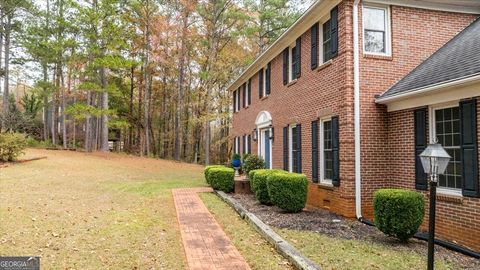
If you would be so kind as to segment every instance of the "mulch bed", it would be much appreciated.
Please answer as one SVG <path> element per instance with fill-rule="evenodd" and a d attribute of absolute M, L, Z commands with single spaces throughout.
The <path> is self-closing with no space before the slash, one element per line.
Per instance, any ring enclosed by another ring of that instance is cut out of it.
<path fill-rule="evenodd" d="M 371 241 L 376 243 L 390 246 L 393 250 L 412 250 L 426 257 L 427 253 L 427 242 L 412 238 L 407 244 L 399 242 L 397 239 L 385 235 L 374 227 L 364 224 L 360 222 L 342 217 L 323 209 L 307 209 L 299 213 L 293 214 L 285 213 L 276 206 L 268 206 L 262 205 L 257 201 L 253 195 L 241 194 L 232 194 L 231 196 L 244 206 L 247 210 L 258 216 L 262 221 L 271 226 L 279 228 L 284 228 L 298 230 L 305 230 L 312 231 L 338 238 L 353 240 Z M 480 269 L 480 260 L 458 253 L 436 245 L 435 252 L 436 258 L 441 258 L 448 262 L 454 262 L 460 265 L 466 269 Z"/>

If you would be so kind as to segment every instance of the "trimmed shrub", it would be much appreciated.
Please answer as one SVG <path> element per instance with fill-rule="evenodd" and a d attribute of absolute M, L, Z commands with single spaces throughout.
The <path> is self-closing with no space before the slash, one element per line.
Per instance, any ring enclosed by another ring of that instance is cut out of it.
<path fill-rule="evenodd" d="M 389 236 L 393 236 L 404 242 L 413 236 L 417 231 L 422 222 L 424 215 L 424 199 L 422 194 L 417 192 L 399 189 L 382 189 L 375 192 L 373 201 L 374 211 L 374 222 L 376 227 L 381 231 Z"/>
<path fill-rule="evenodd" d="M 250 187 L 253 193 L 255 193 L 254 183 L 254 179 L 255 175 L 257 172 L 262 170 L 263 169 L 259 169 L 255 170 L 252 170 L 248 173 L 248 177 L 250 182 Z"/>
<path fill-rule="evenodd" d="M 249 173 L 251 170 L 264 169 L 265 167 L 265 162 L 262 157 L 260 157 L 256 155 L 250 155 L 244 159 L 244 161 L 243 168 L 245 172 L 249 177 Z"/>
<path fill-rule="evenodd" d="M 270 205 L 271 205 L 271 202 L 267 186 L 267 177 L 273 173 L 286 173 L 286 172 L 282 170 L 270 169 L 259 169 L 257 170 L 253 170 L 253 176 L 252 174 L 248 175 L 251 177 L 250 180 L 250 184 L 251 188 L 257 199 L 261 204 Z"/>
<path fill-rule="evenodd" d="M 4 162 L 15 161 L 17 160 L 18 156 L 23 155 L 24 151 L 27 146 L 27 142 L 26 138 L 23 134 L 19 133 L 0 133 L 0 161 Z"/>
<path fill-rule="evenodd" d="M 308 184 L 307 177 L 303 174 L 280 172 L 274 172 L 267 177 L 267 187 L 271 202 L 286 212 L 291 212 L 293 213 L 302 211 L 305 206 L 307 198 L 307 186 Z"/>
<path fill-rule="evenodd" d="M 225 166 L 221 165 L 210 165 L 205 167 L 204 172 L 205 179 L 208 184 L 210 184 L 209 180 L 208 175 L 209 170 L 213 168 L 225 168 Z"/>
<path fill-rule="evenodd" d="M 210 168 L 208 171 L 208 180 L 213 189 L 218 190 L 220 190 L 226 192 L 232 192 L 234 189 L 234 177 L 235 173 L 234 169 L 223 167 L 218 167 L 214 168 Z"/>

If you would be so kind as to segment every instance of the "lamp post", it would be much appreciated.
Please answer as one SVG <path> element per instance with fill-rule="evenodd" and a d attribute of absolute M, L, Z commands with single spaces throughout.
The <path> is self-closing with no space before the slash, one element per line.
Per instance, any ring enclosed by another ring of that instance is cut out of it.
<path fill-rule="evenodd" d="M 436 197 L 436 190 L 438 182 L 438 175 L 444 173 L 448 165 L 449 161 L 451 157 L 445 150 L 442 146 L 435 141 L 433 144 L 429 144 L 427 148 L 419 155 L 423 167 L 426 174 L 430 175 L 430 190 L 429 225 L 428 253 L 428 270 L 434 270 L 434 248 L 435 226 Z"/>

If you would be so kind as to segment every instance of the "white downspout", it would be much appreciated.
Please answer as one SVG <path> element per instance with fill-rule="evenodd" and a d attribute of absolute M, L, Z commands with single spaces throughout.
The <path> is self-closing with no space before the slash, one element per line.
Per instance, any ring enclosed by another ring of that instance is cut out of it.
<path fill-rule="evenodd" d="M 360 74 L 359 63 L 359 42 L 358 19 L 358 12 L 359 0 L 355 0 L 353 6 L 353 51 L 354 73 L 353 80 L 354 78 L 354 134 L 355 156 L 355 195 L 356 215 L 357 219 L 362 220 L 361 201 L 361 156 L 360 152 L 361 148 L 360 135 L 360 88 L 359 84 L 360 82 L 359 78 Z"/>

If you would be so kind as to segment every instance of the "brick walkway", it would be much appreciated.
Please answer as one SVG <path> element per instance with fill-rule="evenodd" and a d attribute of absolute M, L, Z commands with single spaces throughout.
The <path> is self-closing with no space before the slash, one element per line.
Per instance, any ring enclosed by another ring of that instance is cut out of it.
<path fill-rule="evenodd" d="M 231 242 L 228 237 L 198 196 L 197 192 L 212 192 L 211 188 L 194 188 L 192 189 L 176 189 L 172 190 L 175 205 L 183 243 L 189 268 L 192 270 L 199 270 L 201 269 L 210 270 L 219 269 L 217 270 L 250 269 L 250 268 L 242 256 Z"/>

